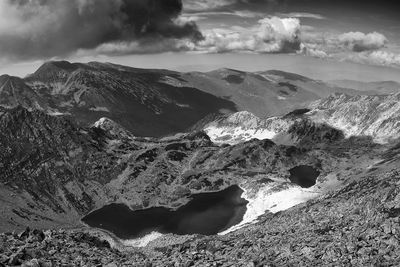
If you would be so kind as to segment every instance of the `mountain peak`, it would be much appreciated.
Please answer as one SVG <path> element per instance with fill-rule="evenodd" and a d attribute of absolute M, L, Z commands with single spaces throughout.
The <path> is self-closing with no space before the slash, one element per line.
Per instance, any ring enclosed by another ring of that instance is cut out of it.
<path fill-rule="evenodd" d="M 108 118 L 104 117 L 96 121 L 93 125 L 93 127 L 101 129 L 106 132 L 107 132 L 116 137 L 123 138 L 129 138 L 133 137 L 132 133 L 131 133 L 119 124 Z"/>
<path fill-rule="evenodd" d="M 78 69 L 86 66 L 85 64 L 79 63 L 71 63 L 67 61 L 50 61 L 46 62 L 42 65 L 32 74 L 27 77 L 27 79 L 32 79 L 41 80 L 48 81 L 46 80 L 66 79 L 68 75 Z"/>

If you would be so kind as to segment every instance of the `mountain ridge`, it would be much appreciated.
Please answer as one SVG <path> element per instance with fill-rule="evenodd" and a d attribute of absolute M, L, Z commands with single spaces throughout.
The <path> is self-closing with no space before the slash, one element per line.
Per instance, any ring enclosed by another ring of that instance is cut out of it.
<path fill-rule="evenodd" d="M 344 92 L 355 95 L 361 91 L 335 87 L 295 74 L 275 70 L 253 73 L 230 69 L 221 69 L 209 72 L 191 72 L 181 73 L 176 71 L 134 68 L 110 63 L 91 62 L 87 63 L 72 63 L 65 61 L 50 61 L 43 64 L 37 71 L 23 79 L 17 77 L 13 78 L 14 82 L 3 89 L 2 106 L 13 107 L 19 104 L 29 108 L 46 110 L 51 114 L 55 114 L 74 117 L 84 125 L 89 125 L 104 117 L 109 117 L 131 131 L 140 136 L 164 136 L 186 131 L 211 114 L 223 115 L 241 111 L 249 111 L 260 117 L 281 116 L 297 108 L 304 108 L 311 102 L 338 92 Z M 371 92 L 361 92 L 367 94 Z"/>

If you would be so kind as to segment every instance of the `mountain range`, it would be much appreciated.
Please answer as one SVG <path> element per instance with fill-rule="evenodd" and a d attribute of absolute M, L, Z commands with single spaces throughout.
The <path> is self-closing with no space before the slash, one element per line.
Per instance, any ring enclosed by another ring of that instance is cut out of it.
<path fill-rule="evenodd" d="M 24 78 L 13 77 L 6 75 L 0 76 L 0 105 L 4 107 L 15 107 L 19 105 L 29 109 L 43 110 L 52 115 L 69 116 L 83 125 L 91 124 L 103 117 L 107 117 L 117 122 L 137 136 L 163 136 L 186 131 L 200 120 L 215 114 L 228 114 L 238 111 L 249 111 L 262 118 L 288 113 L 295 107 L 301 108 L 316 100 L 337 92 L 351 95 L 362 94 L 371 94 L 371 89 L 367 92 L 333 86 L 298 75 L 279 71 L 271 71 L 251 73 L 228 69 L 222 69 L 205 73 L 194 72 L 182 73 L 165 70 L 146 70 L 105 63 L 92 62 L 86 64 L 61 61 L 46 62 L 34 73 Z M 373 93 L 382 93 L 378 90 Z"/>
<path fill-rule="evenodd" d="M 395 265 L 400 262 L 398 255 L 399 208 L 398 165 L 400 154 L 399 94 L 394 87 L 357 90 L 310 79 L 299 75 L 275 70 L 252 73 L 229 69 L 222 69 L 204 73 L 196 72 L 181 73 L 167 70 L 145 70 L 105 63 L 71 63 L 62 61 L 45 63 L 34 73 L 24 78 L 0 76 L 0 196 L 0 255 L 0 265 L 37 264 L 24 266 L 56 266 L 68 263 L 79 265 L 140 266 L 144 264 L 190 266 L 196 263 L 219 263 L 223 266 L 261 266 L 271 263 L 278 265 Z M 217 236 L 179 236 L 171 234 L 144 237 L 148 248 L 129 248 L 129 241 L 118 239 L 110 233 L 88 227 L 80 221 L 86 215 L 111 203 L 122 203 L 134 210 L 161 207 L 176 209 L 189 202 L 193 194 L 219 191 L 239 184 L 248 203 L 242 223 Z M 308 187 L 292 176 L 294 168 L 312 168 L 318 177 Z"/>

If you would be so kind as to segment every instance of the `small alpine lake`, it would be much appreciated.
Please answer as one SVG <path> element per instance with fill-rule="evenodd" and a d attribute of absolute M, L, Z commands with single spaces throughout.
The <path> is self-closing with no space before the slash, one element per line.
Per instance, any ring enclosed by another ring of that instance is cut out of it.
<path fill-rule="evenodd" d="M 224 190 L 217 192 L 193 194 L 189 202 L 175 210 L 163 207 L 157 207 L 140 210 L 132 210 L 127 206 L 123 204 L 111 204 L 92 212 L 83 218 L 82 221 L 91 227 L 99 228 L 110 232 L 119 238 L 124 240 L 141 238 L 152 232 L 158 232 L 164 234 L 170 233 L 181 235 L 192 234 L 215 235 L 241 222 L 246 211 L 247 200 L 241 198 L 243 191 L 239 186 L 233 185 Z"/>

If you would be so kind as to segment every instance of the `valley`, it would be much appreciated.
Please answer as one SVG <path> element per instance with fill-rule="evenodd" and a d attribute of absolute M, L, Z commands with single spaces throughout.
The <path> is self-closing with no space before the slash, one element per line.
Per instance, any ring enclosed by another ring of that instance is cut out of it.
<path fill-rule="evenodd" d="M 274 71 L 248 73 L 229 69 L 222 69 L 206 73 L 181 73 L 164 70 L 145 70 L 104 63 L 47 62 L 33 74 L 23 78 L 0 76 L 0 211 L 1 253 L 8 263 L 16 252 L 16 263 L 38 258 L 16 250 L 26 242 L 42 247 L 40 251 L 56 250 L 53 254 L 42 252 L 40 259 L 59 263 L 71 253 L 92 266 L 99 257 L 121 265 L 139 265 L 154 261 L 157 267 L 175 263 L 183 265 L 193 262 L 219 262 L 224 266 L 265 263 L 272 262 L 278 265 L 359 264 L 378 264 L 378 254 L 389 257 L 386 262 L 395 262 L 397 225 L 399 138 L 400 134 L 398 94 L 385 91 L 346 89 L 290 73 Z M 375 253 L 370 246 L 382 247 L 381 253 Z M 331 240 L 345 235 L 349 237 L 335 243 Z M 358 255 L 352 258 L 346 257 L 357 250 Z M 363 216 L 368 216 L 370 221 L 360 221 Z M 81 248 L 72 252 L 71 246 Z M 68 249 L 60 249 L 67 242 Z"/>

